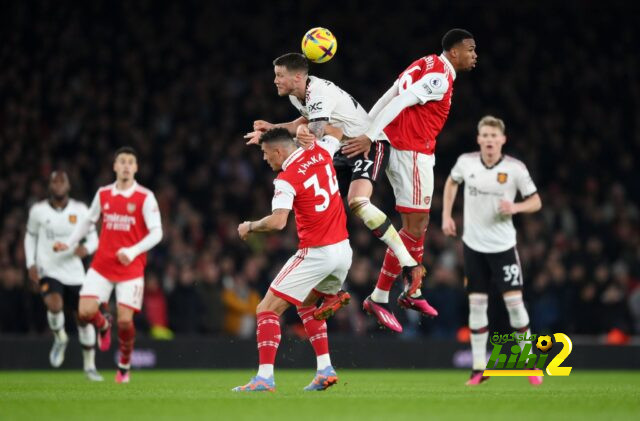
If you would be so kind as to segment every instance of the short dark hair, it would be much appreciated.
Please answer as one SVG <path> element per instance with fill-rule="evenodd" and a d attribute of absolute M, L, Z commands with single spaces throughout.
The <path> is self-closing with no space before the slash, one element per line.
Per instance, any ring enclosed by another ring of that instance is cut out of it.
<path fill-rule="evenodd" d="M 308 74 L 309 68 L 309 62 L 305 56 L 301 54 L 297 53 L 287 53 L 273 60 L 273 66 L 283 66 L 289 71 L 302 71 Z"/>
<path fill-rule="evenodd" d="M 443 37 L 441 43 L 442 43 L 442 47 L 444 51 L 448 51 L 452 48 L 457 44 L 465 39 L 474 39 L 473 35 L 468 31 L 463 29 L 455 28 L 448 31 Z"/>
<path fill-rule="evenodd" d="M 283 128 L 274 128 L 269 130 L 268 130 L 262 134 L 259 140 L 260 144 L 264 143 L 287 142 L 295 143 L 293 138 L 287 129 Z"/>
<path fill-rule="evenodd" d="M 136 159 L 137 161 L 138 157 L 137 153 L 133 147 L 129 146 L 124 146 L 117 149 L 114 154 L 114 161 L 117 159 L 120 154 L 129 154 L 133 155 Z"/>

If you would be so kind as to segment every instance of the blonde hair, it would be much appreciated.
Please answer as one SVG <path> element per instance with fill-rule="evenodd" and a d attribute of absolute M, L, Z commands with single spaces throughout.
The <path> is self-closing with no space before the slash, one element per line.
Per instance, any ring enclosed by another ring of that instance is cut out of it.
<path fill-rule="evenodd" d="M 505 125 L 503 120 L 490 115 L 486 115 L 488 116 L 485 116 L 479 121 L 477 126 L 478 132 L 480 131 L 481 127 L 486 126 L 494 127 L 500 129 L 503 135 L 505 132 Z"/>

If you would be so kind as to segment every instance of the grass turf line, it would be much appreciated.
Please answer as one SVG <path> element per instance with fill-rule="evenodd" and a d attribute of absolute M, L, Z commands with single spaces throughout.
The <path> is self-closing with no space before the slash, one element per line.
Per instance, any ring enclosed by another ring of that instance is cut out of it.
<path fill-rule="evenodd" d="M 526 378 L 494 378 L 477 387 L 464 387 L 469 372 L 457 370 L 338 370 L 339 384 L 324 392 L 305 392 L 301 389 L 311 382 L 314 370 L 276 370 L 277 391 L 273 393 L 232 393 L 230 388 L 246 383 L 255 372 L 251 370 L 134 371 L 129 385 L 118 385 L 113 382 L 115 371 L 103 371 L 105 383 L 92 383 L 85 380 L 81 371 L 58 371 L 0 372 L 0 420 L 69 419 L 103 419 L 114 420 L 128 418 L 139 420 L 179 419 L 251 420 L 316 420 L 321 419 L 388 420 L 415 417 L 422 419 L 499 419 L 544 421 L 554 419 L 635 419 L 640 410 L 640 371 L 577 371 L 566 377 L 545 377 L 542 387 L 530 387 Z"/>

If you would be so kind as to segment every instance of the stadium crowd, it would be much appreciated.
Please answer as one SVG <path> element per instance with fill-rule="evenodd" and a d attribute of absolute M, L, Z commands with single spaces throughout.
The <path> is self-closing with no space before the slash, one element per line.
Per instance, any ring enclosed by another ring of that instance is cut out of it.
<path fill-rule="evenodd" d="M 467 307 L 463 284 L 461 241 L 445 238 L 440 228 L 441 198 L 445 178 L 459 154 L 475 149 L 476 122 L 487 113 L 503 118 L 507 125 L 507 153 L 525 161 L 542 195 L 542 212 L 515 217 L 532 331 L 606 335 L 618 332 L 613 342 L 640 331 L 640 194 L 635 173 L 640 155 L 640 96 L 639 57 L 633 53 L 640 38 L 628 8 L 640 7 L 619 2 L 521 2 L 518 6 L 485 10 L 480 2 L 431 2 L 398 4 L 345 2 L 330 12 L 317 0 L 298 5 L 283 0 L 271 2 L 234 2 L 233 6 L 211 2 L 90 2 L 80 5 L 48 2 L 16 3 L 7 11 L 0 50 L 0 334 L 45 334 L 46 313 L 37 288 L 29 283 L 22 245 L 29 206 L 46 197 L 46 180 L 53 168 L 67 169 L 72 183 L 72 197 L 89 202 L 97 187 L 113 182 L 112 153 L 119 145 L 133 145 L 140 155 L 139 182 L 154 191 L 160 205 L 165 235 L 162 243 L 150 252 L 143 311 L 135 322 L 159 338 L 185 334 L 253 336 L 256 304 L 297 243 L 293 220 L 283 234 L 253 236 L 247 244 L 238 239 L 237 223 L 269 212 L 274 175 L 256 147 L 245 146 L 242 136 L 258 117 L 276 123 L 298 117 L 286 98 L 276 97 L 271 60 L 282 53 L 299 50 L 299 38 L 309 28 L 320 24 L 333 30 L 340 41 L 336 59 L 313 67 L 311 73 L 335 81 L 368 109 L 412 59 L 439 50 L 440 36 L 453 25 L 470 29 L 476 37 L 479 57 L 478 69 L 457 79 L 450 118 L 438 140 L 435 192 L 424 257 L 428 270 L 425 294 L 441 314 L 435 320 L 422 320 L 397 309 L 406 334 L 454 339 L 467 322 Z M 361 300 L 371 292 L 386 249 L 360 222 L 350 217 L 349 228 L 355 255 L 346 286 L 355 301 L 331 321 L 334 330 L 362 336 L 377 331 L 374 321 L 361 311 Z M 400 226 L 387 180 L 377 187 L 373 200 Z M 491 302 L 492 320 L 507 320 L 501 300 Z M 289 332 L 301 331 L 291 312 Z M 461 227 L 461 196 L 454 212 Z M 312 23 L 299 16 L 318 16 Z"/>

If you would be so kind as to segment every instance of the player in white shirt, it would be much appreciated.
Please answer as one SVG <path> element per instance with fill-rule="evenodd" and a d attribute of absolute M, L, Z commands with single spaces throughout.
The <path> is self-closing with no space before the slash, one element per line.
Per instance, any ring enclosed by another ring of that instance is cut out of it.
<path fill-rule="evenodd" d="M 519 333 L 525 333 L 530 336 L 528 313 L 524 305 L 522 293 L 523 281 L 521 267 L 516 247 L 516 232 L 512 220 L 513 214 L 537 212 L 541 207 L 541 199 L 525 165 L 520 161 L 502 153 L 502 147 L 506 141 L 504 121 L 492 116 L 485 116 L 479 121 L 477 141 L 481 151 L 460 155 L 445 184 L 443 203 L 442 228 L 445 235 L 454 236 L 458 233 L 451 214 L 459 184 L 464 183 L 464 231 L 463 236 L 465 281 L 469 299 L 469 322 L 473 360 L 473 369 L 467 385 L 478 385 L 489 378 L 482 375 L 486 365 L 486 349 L 489 333 L 487 312 L 489 284 L 493 282 L 502 293 L 512 328 Z M 530 384 L 539 385 L 542 381 L 542 377 L 529 376 Z M 519 202 L 514 202 L 517 192 L 524 198 Z M 525 341 L 518 343 L 523 350 Z"/>
<path fill-rule="evenodd" d="M 287 129 L 293 136 L 297 135 L 299 129 L 309 130 L 317 139 L 322 139 L 325 133 L 343 141 L 361 135 L 369 128 L 370 123 L 368 113 L 353 97 L 330 81 L 308 75 L 309 62 L 302 54 L 288 53 L 274 60 L 275 85 L 280 96 L 288 96 L 291 102 L 301 115 L 298 119 L 287 123 L 273 124 L 263 120 L 255 121 L 253 127 L 254 131 L 247 134 L 248 144 L 257 144 L 261 134 L 270 129 L 280 127 Z M 375 236 L 383 241 L 393 252 L 399 261 L 405 281 L 412 283 L 420 282 L 426 271 L 411 255 L 387 215 L 370 202 L 374 185 L 386 168 L 390 154 L 390 146 L 387 140 L 374 140 L 371 150 L 349 158 L 339 150 L 333 157 L 341 195 L 346 196 L 349 207 L 354 214 L 359 217 Z M 298 140 L 304 148 L 308 146 L 299 136 Z"/>
<path fill-rule="evenodd" d="M 52 248 L 55 241 L 68 237 L 76 225 L 87 213 L 87 205 L 69 197 L 70 183 L 65 171 L 53 171 L 49 180 L 49 199 L 38 202 L 31 207 L 29 214 L 24 242 L 26 262 L 30 280 L 38 284 L 47 310 L 48 323 L 54 335 L 54 343 L 50 352 L 50 362 L 53 367 L 59 367 L 63 364 L 68 338 L 65 327 L 64 304 L 77 313 L 79 298 L 79 291 L 85 277 L 85 270 L 81 259 L 95 251 L 99 242 L 94 225 L 85 237 L 86 241 L 73 249 L 62 253 L 55 253 Z M 79 340 L 83 349 L 84 371 L 89 379 L 95 381 L 103 380 L 96 370 L 95 363 L 95 351 L 96 335 L 93 325 L 78 321 Z"/>

